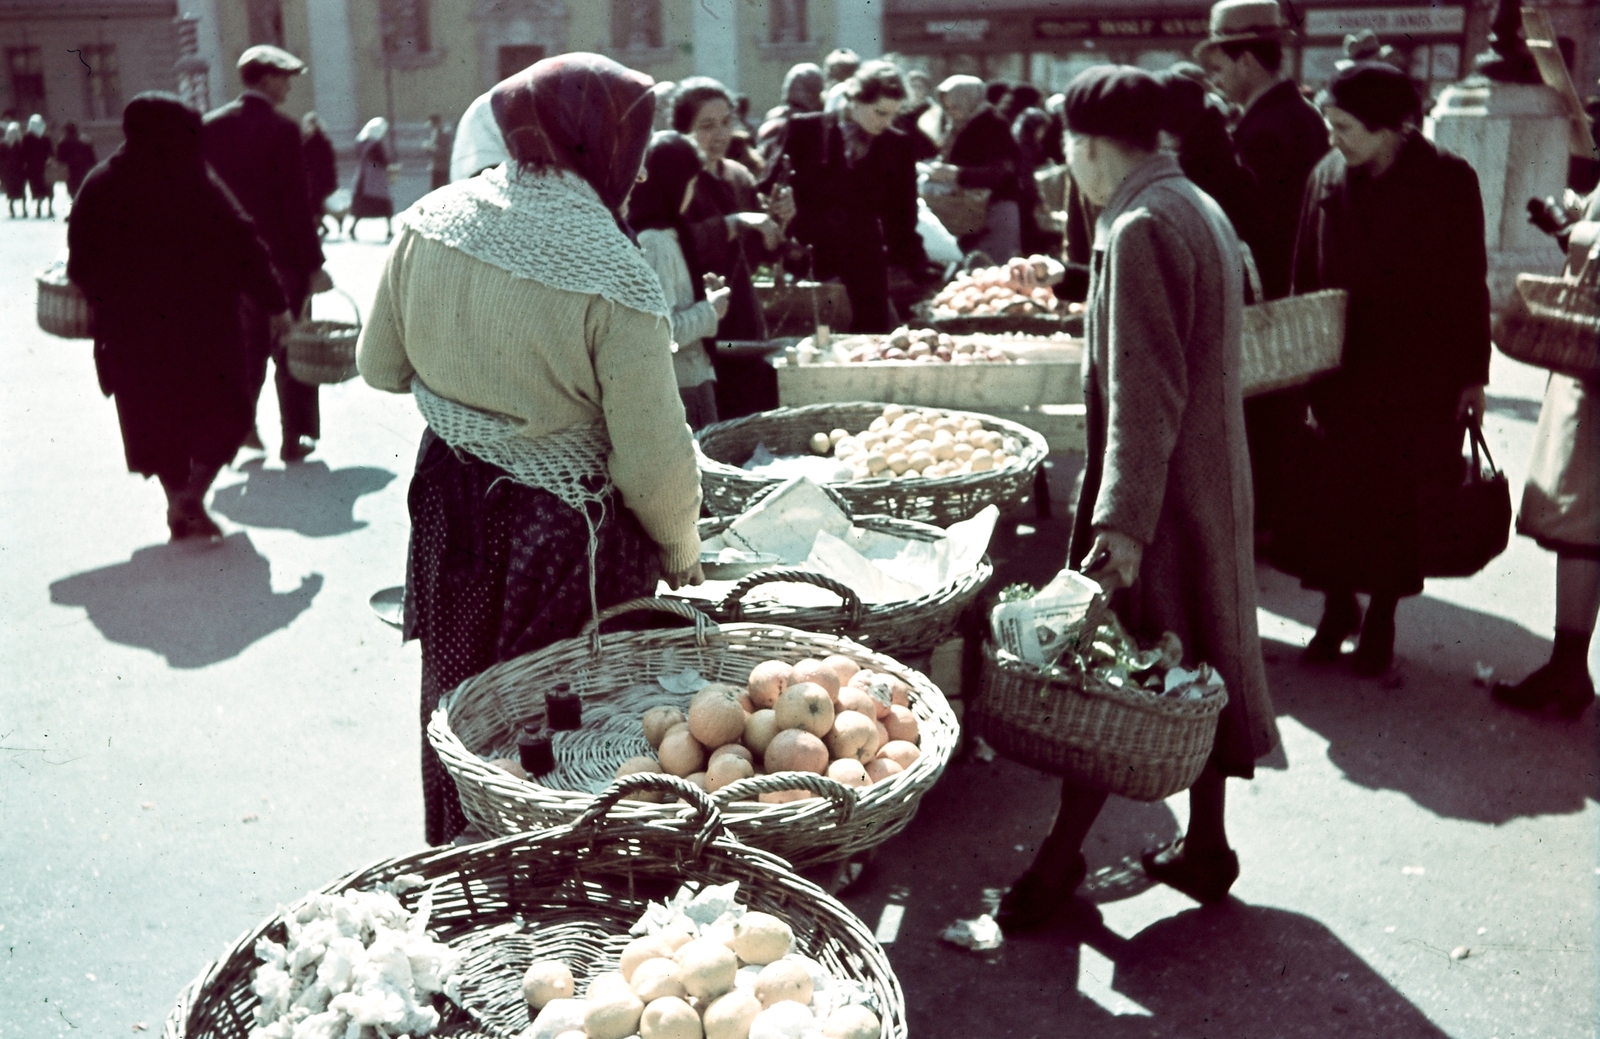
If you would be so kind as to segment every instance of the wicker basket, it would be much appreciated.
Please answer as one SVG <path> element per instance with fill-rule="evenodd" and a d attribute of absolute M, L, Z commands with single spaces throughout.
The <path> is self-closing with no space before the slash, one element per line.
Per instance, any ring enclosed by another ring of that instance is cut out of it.
<path fill-rule="evenodd" d="M 333 289 L 348 301 L 355 314 L 355 323 L 327 320 L 308 320 L 297 323 L 284 339 L 290 374 L 298 381 L 310 385 L 343 383 L 357 375 L 356 350 L 362 326 L 359 308 L 354 299 L 342 290 Z"/>
<path fill-rule="evenodd" d="M 650 680 L 692 667 L 709 680 L 744 684 L 753 666 L 767 659 L 795 660 L 841 654 L 872 670 L 896 674 L 912 687 L 910 706 L 919 723 L 922 754 L 908 770 L 857 791 L 822 776 L 800 773 L 757 776 L 737 782 L 717 792 L 730 832 L 750 844 L 771 851 L 800 866 L 844 859 L 887 840 L 909 823 L 923 795 L 941 775 L 957 742 L 959 725 L 942 693 L 920 673 L 847 640 L 770 624 L 741 623 L 719 626 L 678 600 L 641 599 L 602 612 L 601 620 L 646 607 L 695 619 L 695 630 L 621 632 L 594 639 L 592 623 L 585 634 L 496 666 L 462 684 L 445 699 L 429 723 L 426 737 L 454 779 L 466 817 L 485 833 L 504 834 L 568 823 L 586 810 L 623 760 L 649 751 L 639 723 L 644 710 L 675 699 Z M 584 724 L 578 731 L 555 733 L 556 770 L 542 783 L 522 782 L 484 759 L 516 756 L 516 737 L 523 723 L 544 721 L 544 693 L 557 681 L 568 683 L 582 697 Z M 740 800 L 761 793 L 798 788 L 822 794 L 822 798 L 777 804 Z M 674 808 L 640 803 L 641 819 L 673 816 Z"/>
<path fill-rule="evenodd" d="M 87 339 L 93 337 L 93 315 L 91 306 L 86 296 L 78 286 L 68 280 L 63 266 L 56 265 L 37 276 L 36 319 L 39 327 L 49 334 L 68 339 Z"/>
<path fill-rule="evenodd" d="M 922 196 L 929 208 L 951 234 L 958 238 L 981 231 L 987 223 L 991 190 L 986 188 L 972 189 L 958 189 L 948 192 L 925 192 Z"/>
<path fill-rule="evenodd" d="M 1578 277 L 1554 277 L 1530 274 L 1518 274 L 1515 293 L 1495 325 L 1495 344 L 1505 353 L 1518 361 L 1581 379 L 1593 379 L 1600 375 L 1600 261 L 1590 258 Z"/>
<path fill-rule="evenodd" d="M 962 614 L 991 579 L 995 567 L 986 555 L 979 566 L 949 585 L 919 599 L 865 605 L 851 588 L 822 574 L 778 567 L 761 570 L 739 581 L 720 604 L 707 604 L 702 600 L 683 597 L 718 621 L 757 621 L 846 637 L 880 653 L 902 657 L 928 652 L 953 636 Z M 784 582 L 806 583 L 839 595 L 840 605 L 833 607 L 792 606 L 770 601 L 743 602 L 748 593 L 761 585 Z M 883 516 L 853 517 L 854 526 L 902 538 L 934 542 L 945 535 L 930 525 Z M 733 517 L 716 517 L 699 522 L 701 541 L 724 531 L 733 521 Z"/>
<path fill-rule="evenodd" d="M 1026 665 L 998 659 L 993 644 L 985 643 L 981 693 L 968 707 L 967 720 L 1000 754 L 1039 770 L 1071 778 L 1076 784 L 1143 801 L 1156 801 L 1191 786 L 1200 774 L 1212 749 L 1219 715 L 1227 701 L 1227 692 L 1220 690 L 1193 702 L 1098 686 L 1091 689 L 1049 678 Z"/>
<path fill-rule="evenodd" d="M 1241 380 L 1245 397 L 1302 385 L 1340 365 L 1343 352 L 1348 294 L 1343 290 L 1331 289 L 1245 306 L 1241 350 Z"/>
<path fill-rule="evenodd" d="M 557 958 L 569 964 L 580 986 L 600 971 L 615 970 L 630 927 L 652 899 L 668 898 L 685 880 L 718 885 L 738 880 L 740 902 L 785 920 L 794 932 L 796 950 L 823 964 L 834 976 L 861 982 L 877 999 L 883 1039 L 906 1039 L 905 997 L 881 946 L 849 910 L 818 887 L 794 875 L 781 859 L 722 836 L 720 815 L 705 793 L 669 776 L 631 777 L 616 784 L 569 825 L 458 848 L 438 849 L 380 862 L 332 882 L 318 894 L 370 889 L 408 874 L 425 882 L 398 896 L 409 911 L 431 892 L 430 933 L 465 954 L 458 971 L 465 1008 L 449 1010 L 435 1035 L 473 1035 L 510 1039 L 527 1027 L 530 1016 L 521 992 L 522 974 L 535 959 Z M 181 992 L 164 1028 L 164 1039 L 246 1039 L 254 1025 L 253 1012 L 260 1002 L 251 989 L 259 937 L 285 940 L 284 920 L 305 902 L 301 899 L 246 933 Z M 619 798 L 644 787 L 667 789 L 692 802 L 692 808 L 675 807 L 672 818 L 642 818 Z"/>
<path fill-rule="evenodd" d="M 975 418 L 1018 443 L 1017 463 L 998 470 L 916 480 L 876 479 L 830 484 L 858 515 L 883 515 L 945 526 L 970 518 L 992 502 L 1005 511 L 1031 491 L 1036 473 L 1050 451 L 1044 436 L 1018 423 L 979 413 L 940 409 L 950 416 Z M 840 428 L 858 432 L 883 413 L 884 403 L 852 402 L 781 408 L 707 426 L 698 432 L 696 442 L 705 504 L 714 515 L 736 515 L 745 511 L 756 492 L 782 480 L 745 471 L 739 466 L 750 457 L 758 443 L 763 443 L 776 455 L 809 453 L 812 433 Z"/>

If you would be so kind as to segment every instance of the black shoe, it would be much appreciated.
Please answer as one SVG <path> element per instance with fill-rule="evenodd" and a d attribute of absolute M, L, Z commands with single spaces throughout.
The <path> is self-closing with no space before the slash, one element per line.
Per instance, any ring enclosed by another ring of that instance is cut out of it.
<path fill-rule="evenodd" d="M 1188 853 L 1184 839 L 1180 838 L 1166 847 L 1142 854 L 1141 862 L 1146 874 L 1152 879 L 1175 889 L 1203 904 L 1213 904 L 1223 902 L 1239 874 L 1238 857 L 1232 849 L 1211 853 Z"/>
<path fill-rule="evenodd" d="M 1325 607 L 1323 616 L 1313 637 L 1301 654 L 1301 662 L 1308 664 L 1323 664 L 1336 662 L 1340 657 L 1344 640 L 1361 629 L 1362 617 L 1359 605 L 1352 595 L 1348 600 L 1337 602 L 1331 600 Z"/>
<path fill-rule="evenodd" d="M 197 511 L 174 511 L 169 509 L 168 522 L 171 542 L 204 540 L 215 541 L 223 538 L 223 532 L 206 512 L 202 508 Z"/>
<path fill-rule="evenodd" d="M 1548 663 L 1515 685 L 1496 683 L 1491 694 L 1494 700 L 1509 707 L 1535 713 L 1554 706 L 1562 717 L 1575 720 L 1595 699 L 1595 689 L 1586 667 L 1567 673 Z"/>
<path fill-rule="evenodd" d="M 1362 627 L 1361 636 L 1352 661 L 1352 669 L 1358 675 L 1365 677 L 1378 677 L 1388 672 L 1393 663 L 1395 632 L 1395 625 L 1392 618 L 1387 619 L 1375 617 L 1369 612 L 1366 622 Z"/>
<path fill-rule="evenodd" d="M 1003 933 L 1009 936 L 1036 930 L 1048 923 L 1058 910 L 1071 901 L 1074 893 L 1087 874 L 1086 861 L 1080 852 L 1065 875 L 1049 876 L 1031 867 L 1012 885 L 1001 899 L 995 918 Z"/>
<path fill-rule="evenodd" d="M 280 459 L 287 463 L 297 463 L 302 461 L 316 450 L 316 441 L 309 437 L 301 436 L 290 440 L 286 440 L 280 451 Z"/>

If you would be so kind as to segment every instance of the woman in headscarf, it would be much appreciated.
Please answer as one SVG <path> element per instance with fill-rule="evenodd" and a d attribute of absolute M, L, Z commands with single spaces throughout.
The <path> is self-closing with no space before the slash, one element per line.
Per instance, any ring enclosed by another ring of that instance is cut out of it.
<path fill-rule="evenodd" d="M 102 390 L 115 398 L 129 471 L 159 477 L 168 498 L 167 518 L 172 539 L 215 538 L 222 533 L 204 509 L 203 499 L 216 474 L 232 457 L 253 424 L 253 399 L 248 392 L 238 313 L 242 294 L 268 315 L 276 335 L 287 331 L 290 321 L 286 300 L 251 221 L 204 162 L 200 145 L 201 116 L 172 94 L 149 92 L 133 98 L 123 113 L 124 144 L 83 181 L 70 217 L 68 276 L 84 290 L 94 307 L 95 360 Z"/>
<path fill-rule="evenodd" d="M 424 729 L 441 696 L 491 665 L 575 635 L 602 608 L 652 592 L 663 574 L 672 586 L 699 582 L 699 477 L 673 370 L 670 307 L 620 214 L 640 171 L 654 111 L 649 78 L 596 54 L 572 53 L 541 61 L 493 88 L 491 105 L 512 161 L 427 195 L 406 213 L 388 258 L 357 353 L 364 380 L 382 390 L 413 393 L 427 422 L 409 495 L 412 526 L 405 607 L 406 636 L 422 641 L 421 719 Z M 422 764 L 427 840 L 447 843 L 466 827 L 453 783 L 423 737 Z"/>
<path fill-rule="evenodd" d="M 715 393 L 716 376 L 705 342 L 715 336 L 718 322 L 727 311 L 730 292 L 716 275 L 705 275 L 690 257 L 690 235 L 685 216 L 692 202 L 695 182 L 703 160 L 694 142 L 672 130 L 655 134 L 645 158 L 646 180 L 634 188 L 628 204 L 628 223 L 636 232 L 646 260 L 656 272 L 672 312 L 675 374 L 689 425 L 696 430 L 718 420 Z"/>
<path fill-rule="evenodd" d="M 1484 211 L 1476 174 L 1463 159 L 1439 150 L 1420 133 L 1420 95 L 1408 75 L 1382 62 L 1362 62 L 1336 73 L 1319 100 L 1335 147 L 1314 169 L 1307 186 L 1293 266 L 1294 287 L 1299 293 L 1338 287 L 1349 293 L 1342 367 L 1310 387 L 1323 458 L 1311 493 L 1298 497 L 1304 514 L 1290 519 L 1289 543 L 1278 562 L 1326 596 L 1323 617 L 1303 657 L 1308 664 L 1338 661 L 1344 639 L 1360 631 L 1352 667 L 1360 675 L 1379 676 L 1392 666 L 1397 601 L 1423 590 L 1417 503 L 1423 485 L 1461 480 L 1464 428 L 1483 416 L 1490 350 Z M 1364 621 L 1355 596 L 1371 594 Z"/>
<path fill-rule="evenodd" d="M 54 147 L 48 135 L 45 119 L 38 113 L 31 115 L 21 143 L 21 153 L 23 169 L 28 189 L 34 202 L 36 218 L 44 218 L 44 208 L 49 208 L 49 217 L 53 219 L 53 202 L 54 186 L 46 177 L 46 164 L 54 155 Z"/>
<path fill-rule="evenodd" d="M 26 176 L 24 170 L 21 145 L 22 139 L 22 128 L 17 122 L 8 122 L 3 126 L 3 136 L 0 140 L 0 186 L 7 197 L 9 217 L 16 218 L 18 203 L 21 203 L 22 218 L 26 218 Z"/>
<path fill-rule="evenodd" d="M 756 143 L 768 165 L 781 148 L 789 121 L 793 116 L 822 110 L 825 81 L 822 69 L 814 63 L 807 62 L 794 65 L 785 75 L 782 91 L 784 102 L 768 110 L 757 130 Z"/>
<path fill-rule="evenodd" d="M 963 188 L 990 189 L 988 212 L 984 228 L 962 240 L 963 248 L 980 250 L 1000 264 L 1021 254 L 1022 246 L 1020 149 L 1013 137 L 1010 125 L 985 98 L 985 85 L 974 76 L 958 75 L 947 78 L 939 87 L 940 105 L 950 123 L 942 151 L 943 161 L 932 167 L 928 180 Z"/>
<path fill-rule="evenodd" d="M 386 227 L 386 241 L 393 239 L 392 219 L 393 207 L 389 179 L 389 167 L 391 159 L 387 145 L 389 122 L 382 117 L 374 117 L 363 128 L 357 136 L 356 161 L 357 169 L 352 190 L 349 235 L 354 240 L 356 227 L 361 219 L 383 217 Z"/>

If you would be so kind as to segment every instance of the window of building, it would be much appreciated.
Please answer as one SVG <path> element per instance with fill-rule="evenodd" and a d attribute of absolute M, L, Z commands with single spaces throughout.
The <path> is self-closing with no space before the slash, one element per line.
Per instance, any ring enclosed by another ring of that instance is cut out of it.
<path fill-rule="evenodd" d="M 45 86 L 41 50 L 36 46 L 6 48 L 6 54 L 13 106 L 23 119 L 35 112 L 43 112 L 45 105 Z"/>
<path fill-rule="evenodd" d="M 379 17 L 384 50 L 391 55 L 425 55 L 433 52 L 429 0 L 380 0 Z"/>
<path fill-rule="evenodd" d="M 248 24 L 249 39 L 251 44 L 268 44 L 279 47 L 284 47 L 284 27 L 281 0 L 247 0 L 246 9 Z"/>
<path fill-rule="evenodd" d="M 115 44 L 85 44 L 81 51 L 82 62 L 88 67 L 84 70 L 86 98 L 86 110 L 89 118 L 95 120 L 118 119 L 122 109 L 120 78 Z"/>
<path fill-rule="evenodd" d="M 541 45 L 501 45 L 497 51 L 497 70 L 499 80 L 507 79 L 543 59 L 546 54 L 546 48 Z"/>
<path fill-rule="evenodd" d="M 809 43 L 809 36 L 806 0 L 769 0 L 769 43 L 777 45 Z"/>
<path fill-rule="evenodd" d="M 612 0 L 612 48 L 621 51 L 636 51 L 662 48 L 662 14 L 660 0 Z"/>

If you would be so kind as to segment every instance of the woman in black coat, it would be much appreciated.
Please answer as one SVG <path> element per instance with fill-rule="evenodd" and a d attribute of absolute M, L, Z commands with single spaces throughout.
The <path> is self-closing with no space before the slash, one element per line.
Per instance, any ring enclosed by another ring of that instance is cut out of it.
<path fill-rule="evenodd" d="M 791 163 L 796 214 L 789 228 L 791 235 L 814 248 L 814 269 L 818 279 L 838 278 L 846 287 L 853 313 L 852 332 L 888 332 L 897 320 L 888 292 L 889 266 L 903 266 L 915 281 L 929 274 L 928 258 L 917 230 L 918 205 L 915 163 L 911 138 L 891 126 L 909 94 L 900 72 L 889 62 L 875 61 L 863 64 L 847 85 L 847 104 L 833 112 L 793 116 L 782 152 Z"/>
<path fill-rule="evenodd" d="M 302 155 L 310 207 L 320 234 L 325 234 L 326 201 L 338 187 L 336 161 L 334 148 L 315 112 L 307 112 L 301 121 Z"/>
<path fill-rule="evenodd" d="M 1321 101 L 1335 148 L 1313 171 L 1306 192 L 1293 273 L 1298 292 L 1340 287 L 1349 293 L 1343 366 L 1311 388 L 1323 459 L 1288 566 L 1309 586 L 1327 593 L 1323 617 L 1304 657 L 1309 662 L 1334 662 L 1347 635 L 1361 631 L 1353 665 L 1360 675 L 1381 675 L 1392 663 L 1397 601 L 1423 591 L 1416 499 L 1425 484 L 1461 480 L 1464 427 L 1482 415 L 1490 349 L 1483 208 L 1476 175 L 1464 160 L 1436 148 L 1419 133 L 1420 103 L 1409 77 L 1385 63 L 1359 63 L 1335 75 Z M 1363 622 L 1355 593 L 1372 596 Z"/>
<path fill-rule="evenodd" d="M 20 125 L 14 122 L 6 123 L 0 122 L 4 135 L 0 140 L 0 187 L 8 199 L 8 217 L 16 217 L 17 202 L 21 202 L 22 216 L 26 219 L 26 181 L 21 150 L 22 132 Z"/>
<path fill-rule="evenodd" d="M 55 153 L 54 147 L 48 135 L 45 121 L 42 115 L 34 114 L 30 118 L 20 146 L 23 170 L 29 192 L 33 198 L 36 218 L 43 218 L 45 208 L 49 208 L 49 215 L 53 220 L 53 184 L 47 179 L 46 166 Z"/>
<path fill-rule="evenodd" d="M 124 145 L 85 179 L 68 222 L 69 278 L 85 291 L 95 311 L 95 357 L 102 390 L 115 397 L 129 471 L 160 478 L 168 499 L 168 522 L 173 540 L 218 537 L 221 533 L 202 503 L 212 481 L 252 428 L 254 401 L 247 388 L 239 318 L 241 293 L 270 315 L 277 335 L 289 329 L 287 303 L 253 223 L 206 165 L 200 149 L 201 116 L 174 95 L 150 91 L 134 98 L 123 112 Z"/>

